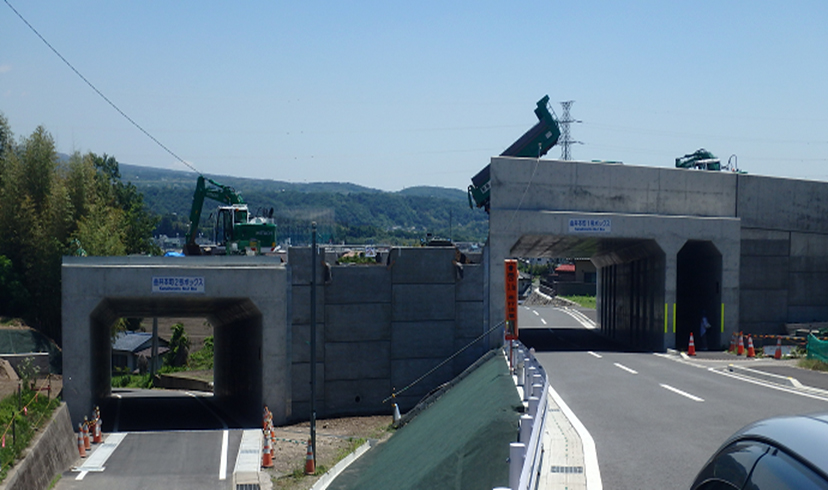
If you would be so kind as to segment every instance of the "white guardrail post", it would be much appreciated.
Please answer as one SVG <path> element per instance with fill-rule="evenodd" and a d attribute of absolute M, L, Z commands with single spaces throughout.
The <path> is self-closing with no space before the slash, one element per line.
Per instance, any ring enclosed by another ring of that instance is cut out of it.
<path fill-rule="evenodd" d="M 535 357 L 533 348 L 528 350 L 517 340 L 515 346 L 515 359 L 523 359 L 516 363 L 520 368 L 515 370 L 518 377 L 518 384 L 523 386 L 523 400 L 528 403 L 528 412 L 520 417 L 519 442 L 510 443 L 509 460 L 509 490 L 526 490 L 536 487 L 544 451 L 542 440 L 542 436 L 546 420 L 548 393 L 548 380 L 545 372 Z M 503 486 L 493 490 L 506 490 Z"/>

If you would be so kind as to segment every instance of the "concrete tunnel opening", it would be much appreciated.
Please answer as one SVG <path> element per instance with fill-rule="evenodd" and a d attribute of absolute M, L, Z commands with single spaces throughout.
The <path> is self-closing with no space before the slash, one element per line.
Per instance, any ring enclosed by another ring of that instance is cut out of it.
<path fill-rule="evenodd" d="M 515 243 L 510 252 L 513 257 L 578 258 L 588 258 L 595 268 L 596 286 L 595 286 L 597 326 L 602 334 L 634 350 L 646 350 L 661 351 L 664 347 L 664 318 L 666 255 L 654 239 L 581 237 L 569 235 L 524 235 Z"/>
<path fill-rule="evenodd" d="M 263 369 L 262 354 L 263 325 L 261 313 L 249 298 L 104 298 L 90 316 L 91 370 L 91 391 L 96 404 L 112 406 L 112 346 L 111 327 L 121 317 L 154 318 L 205 318 L 213 327 L 214 348 L 213 369 L 213 396 L 209 399 L 214 418 L 221 418 L 227 425 L 236 427 L 257 426 L 260 422 L 263 399 L 262 388 Z M 163 396 L 148 396 L 139 402 L 143 410 L 152 411 L 158 418 L 158 427 L 171 428 L 163 418 L 173 418 L 167 411 L 172 405 Z M 152 430 L 154 426 L 148 426 L 144 430 Z M 119 398 L 118 404 L 126 402 Z"/>
<path fill-rule="evenodd" d="M 722 254 L 711 241 L 688 240 L 677 255 L 676 321 L 676 347 L 680 350 L 688 350 L 690 332 L 694 334 L 695 349 L 699 350 L 718 349 L 724 345 L 721 332 L 722 316 Z M 705 335 L 701 335 L 700 328 L 703 314 L 711 324 Z"/>

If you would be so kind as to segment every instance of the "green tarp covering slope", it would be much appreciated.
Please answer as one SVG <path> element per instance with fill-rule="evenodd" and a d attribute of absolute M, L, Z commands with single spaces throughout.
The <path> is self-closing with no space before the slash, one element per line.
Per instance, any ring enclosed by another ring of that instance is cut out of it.
<path fill-rule="evenodd" d="M 522 405 L 504 358 L 498 354 L 486 361 L 443 395 L 432 405 L 393 435 L 390 439 L 371 450 L 345 470 L 328 488 L 338 490 L 358 490 L 455 489 L 460 490 L 487 489 L 508 485 L 509 442 L 516 442 L 520 412 Z"/>
<path fill-rule="evenodd" d="M 810 334 L 807 341 L 807 359 L 816 359 L 820 361 L 828 363 L 828 341 L 824 341 L 820 340 L 812 334 Z"/>

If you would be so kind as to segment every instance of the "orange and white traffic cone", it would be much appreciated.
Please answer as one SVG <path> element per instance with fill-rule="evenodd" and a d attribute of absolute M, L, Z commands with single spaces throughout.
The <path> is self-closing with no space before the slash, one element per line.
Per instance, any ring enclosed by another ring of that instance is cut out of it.
<path fill-rule="evenodd" d="M 690 356 L 694 356 L 696 355 L 693 332 L 690 333 L 689 341 L 688 350 L 687 354 Z"/>
<path fill-rule="evenodd" d="M 270 442 L 270 439 L 265 431 L 264 438 L 264 445 L 262 457 L 262 468 L 271 468 L 274 466 Z"/>
<path fill-rule="evenodd" d="M 101 428 L 102 422 L 100 418 L 101 417 L 97 417 L 94 422 L 93 435 L 93 443 L 97 444 L 102 443 L 102 432 Z"/>
<path fill-rule="evenodd" d="M 85 448 L 82 435 L 82 428 L 80 423 L 79 425 L 78 440 L 77 445 L 78 443 L 78 448 L 79 454 L 81 458 L 86 458 L 87 454 Z"/>
<path fill-rule="evenodd" d="M 312 444 L 312 442 L 309 438 L 308 442 L 306 459 L 305 470 L 305 475 L 311 475 L 315 474 L 315 462 Z"/>
<path fill-rule="evenodd" d="M 732 353 L 735 352 L 736 348 L 736 335 L 734 332 L 731 336 L 731 339 L 729 347 L 728 352 Z"/>
<path fill-rule="evenodd" d="M 740 356 L 744 354 L 745 349 L 743 336 L 740 333 L 739 335 L 737 351 L 737 355 Z"/>
<path fill-rule="evenodd" d="M 755 351 L 754 346 L 752 341 L 752 337 L 748 336 L 748 342 L 747 357 L 750 358 L 755 357 Z"/>
<path fill-rule="evenodd" d="M 781 347 L 781 338 L 780 336 L 777 340 L 777 344 L 774 356 L 775 359 L 780 360 L 782 356 Z"/>
<path fill-rule="evenodd" d="M 82 437 L 84 446 L 86 450 L 90 450 L 91 448 L 90 440 L 89 435 L 88 421 L 85 416 L 84 424 L 83 422 L 82 427 Z"/>

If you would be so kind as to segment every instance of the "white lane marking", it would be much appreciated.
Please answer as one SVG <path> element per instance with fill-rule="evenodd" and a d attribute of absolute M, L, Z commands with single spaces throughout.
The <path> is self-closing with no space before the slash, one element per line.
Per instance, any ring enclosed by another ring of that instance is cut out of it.
<path fill-rule="evenodd" d="M 584 471 L 586 478 L 586 490 L 602 490 L 603 488 L 595 443 L 592 437 L 586 428 L 551 385 L 548 386 L 549 393 L 564 415 L 569 421 L 580 437 L 584 454 Z"/>
<path fill-rule="evenodd" d="M 638 374 L 638 372 L 634 370 L 619 363 L 614 363 L 615 366 L 619 368 L 632 374 Z"/>
<path fill-rule="evenodd" d="M 587 353 L 599 359 L 603 358 L 601 357 L 603 356 L 592 351 L 587 351 Z"/>
<path fill-rule="evenodd" d="M 125 438 L 128 433 L 122 432 L 120 433 L 110 433 L 101 445 L 96 448 L 85 462 L 80 466 L 72 469 L 75 471 L 81 472 L 76 479 L 81 480 L 85 477 L 88 472 L 101 472 L 105 470 L 105 463 Z"/>
<path fill-rule="evenodd" d="M 597 327 L 596 324 L 585 315 L 579 311 L 568 308 L 555 308 L 555 309 L 567 314 L 577 321 L 580 325 L 587 329 L 593 330 Z"/>
<path fill-rule="evenodd" d="M 533 313 L 537 316 L 539 316 L 539 314 L 536 310 L 532 310 Z"/>
<path fill-rule="evenodd" d="M 227 458 L 228 446 L 229 430 L 223 430 L 222 441 L 221 453 L 220 457 L 219 480 L 225 480 L 227 473 Z"/>
<path fill-rule="evenodd" d="M 547 323 L 545 319 L 541 318 L 541 322 L 545 325 L 547 325 Z"/>
<path fill-rule="evenodd" d="M 774 389 L 785 392 L 823 401 L 828 401 L 828 397 L 817 394 L 805 392 L 765 382 L 726 371 L 720 371 L 716 368 L 709 366 L 708 371 L 739 380 Z"/>
<path fill-rule="evenodd" d="M 669 385 L 664 384 L 660 384 L 660 386 L 668 390 L 697 402 L 704 402 L 704 399 L 701 398 L 688 393 L 673 387 Z"/>

